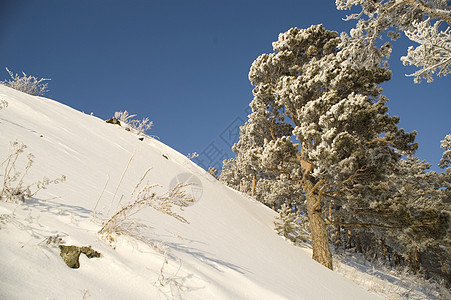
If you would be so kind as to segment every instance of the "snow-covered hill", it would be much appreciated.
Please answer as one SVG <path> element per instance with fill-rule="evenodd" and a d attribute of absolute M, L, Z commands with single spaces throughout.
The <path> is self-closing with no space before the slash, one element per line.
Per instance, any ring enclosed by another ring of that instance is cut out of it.
<path fill-rule="evenodd" d="M 306 253 L 288 243 L 273 231 L 275 213 L 263 205 L 224 186 L 184 156 L 157 140 L 147 137 L 142 141 L 134 134 L 117 125 L 108 124 L 96 117 L 79 112 L 52 100 L 28 95 L 0 85 L 0 100 L 8 101 L 8 107 L 0 109 L 0 164 L 8 155 L 11 142 L 16 140 L 27 145 L 26 151 L 16 163 L 18 170 L 25 164 L 27 152 L 35 156 L 33 165 L 25 178 L 25 183 L 36 182 L 45 176 L 51 179 L 66 175 L 67 181 L 54 185 L 50 185 L 24 204 L 0 202 L 0 299 L 272 299 L 381 299 L 348 280 L 316 263 Z M 146 208 L 132 218 L 128 234 L 119 236 L 112 247 L 97 235 L 102 223 L 128 201 L 136 185 L 148 168 L 152 168 L 145 180 L 150 184 L 160 184 L 155 189 L 155 193 L 163 193 L 179 182 L 196 182 L 197 186 L 186 187 L 196 201 L 182 211 L 176 211 L 190 223 L 183 223 L 152 208 Z M 60 249 L 56 246 L 62 241 L 66 245 L 89 246 L 102 253 L 102 257 L 89 259 L 81 254 L 79 270 L 68 268 L 60 256 Z M 3 183 L 4 164 L 0 169 L 0 179 Z"/>

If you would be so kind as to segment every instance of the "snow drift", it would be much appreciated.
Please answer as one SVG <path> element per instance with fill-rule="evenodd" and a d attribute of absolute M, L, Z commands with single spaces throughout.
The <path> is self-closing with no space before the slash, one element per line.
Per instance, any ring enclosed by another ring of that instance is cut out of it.
<path fill-rule="evenodd" d="M 35 156 L 34 163 L 24 181 L 29 184 L 45 176 L 53 179 L 65 174 L 67 181 L 49 186 L 24 204 L 0 202 L 0 299 L 260 299 L 377 299 L 379 298 L 315 262 L 305 253 L 284 240 L 273 231 L 273 222 L 276 214 L 265 206 L 226 187 L 183 155 L 155 139 L 138 136 L 117 125 L 108 124 L 96 117 L 79 112 L 53 100 L 29 95 L 0 85 L 0 100 L 8 101 L 8 107 L 0 109 L 0 163 L 8 156 L 10 141 L 21 141 L 29 147 L 25 150 Z M 111 246 L 97 235 L 102 223 L 127 202 L 137 183 L 148 168 L 152 168 L 144 181 L 160 186 L 155 188 L 155 193 L 163 193 L 179 182 L 189 182 L 197 184 L 186 188 L 196 202 L 178 213 L 190 223 L 183 223 L 152 208 L 146 208 L 128 220 L 128 234 L 119 235 Z M 61 242 L 65 245 L 90 246 L 101 253 L 103 257 L 88 259 L 85 255 L 80 256 L 80 269 L 72 269 L 66 266 L 57 247 Z M 17 161 L 19 171 L 23 161 Z M 5 176 L 2 167 L 0 176 Z"/>

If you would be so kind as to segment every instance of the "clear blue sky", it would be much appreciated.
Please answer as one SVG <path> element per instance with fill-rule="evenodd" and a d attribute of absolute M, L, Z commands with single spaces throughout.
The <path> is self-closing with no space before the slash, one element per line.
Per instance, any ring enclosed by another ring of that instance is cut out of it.
<path fill-rule="evenodd" d="M 7 79 L 6 67 L 16 73 L 23 71 L 28 74 L 53 79 L 49 83 L 50 92 L 46 96 L 79 110 L 105 119 L 113 116 L 114 112 L 127 110 L 141 118 L 148 117 L 155 123 L 149 134 L 158 136 L 161 141 L 185 154 L 196 152 L 201 155 L 198 159 L 206 165 L 215 165 L 221 157 L 232 156 L 229 145 L 234 138 L 234 130 L 247 116 L 245 110 L 252 98 L 252 88 L 247 77 L 251 62 L 261 54 L 271 52 L 271 43 L 277 39 L 278 34 L 292 27 L 304 28 L 321 23 L 329 30 L 348 31 L 355 23 L 342 21 L 345 12 L 336 10 L 334 0 L 303 1 L 229 0 L 191 0 L 132 0 L 126 1 L 76 0 L 2 0 L 0 6 L 0 80 Z M 412 79 L 403 75 L 413 70 L 402 66 L 398 58 L 406 52 L 406 40 L 395 43 L 390 65 L 393 72 L 393 79 L 383 85 L 384 93 L 390 100 L 390 114 L 401 116 L 401 126 L 408 131 L 417 130 L 420 148 L 416 155 L 436 166 L 441 156 L 440 140 L 451 131 L 451 76 L 437 79 L 431 84 L 414 84 Z"/>

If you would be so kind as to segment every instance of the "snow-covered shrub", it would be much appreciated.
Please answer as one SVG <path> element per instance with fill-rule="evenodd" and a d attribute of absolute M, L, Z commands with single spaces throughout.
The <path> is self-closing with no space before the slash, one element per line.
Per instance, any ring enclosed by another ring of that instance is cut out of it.
<path fill-rule="evenodd" d="M 192 153 L 189 153 L 187 156 L 188 159 L 191 160 L 199 156 L 200 155 L 196 152 Z"/>
<path fill-rule="evenodd" d="M 137 116 L 135 115 L 131 115 L 125 110 L 126 111 L 115 112 L 115 118 L 120 121 L 121 125 L 122 126 L 126 128 L 126 130 L 128 130 L 140 135 L 145 135 L 146 131 L 150 129 L 153 124 L 148 118 L 144 118 L 141 120 L 132 119 Z"/>
<path fill-rule="evenodd" d="M 26 145 L 17 141 L 11 142 L 11 148 L 8 157 L 0 164 L 0 168 L 4 167 L 4 174 L 0 173 L 0 177 L 3 177 L 2 182 L 2 186 L 0 192 L 0 198 L 1 200 L 14 202 L 19 201 L 23 202 L 34 197 L 40 190 L 45 189 L 51 184 L 56 184 L 65 181 L 66 177 L 63 175 L 59 178 L 52 180 L 46 177 L 39 181 L 26 185 L 25 185 L 24 180 L 28 173 L 34 162 L 34 156 L 31 152 L 27 154 L 27 161 L 23 171 L 21 172 L 17 170 L 17 163 L 27 147 Z"/>
<path fill-rule="evenodd" d="M 0 100 L 0 110 L 7 107 L 8 106 L 8 102 L 4 100 Z"/>
<path fill-rule="evenodd" d="M 219 172 L 217 168 L 211 167 L 209 167 L 208 172 L 211 175 L 216 178 L 218 177 L 218 172 Z"/>
<path fill-rule="evenodd" d="M 134 228 L 140 226 L 130 218 L 134 215 L 146 207 L 150 207 L 174 218 L 183 223 L 189 223 L 186 219 L 173 210 L 174 206 L 175 206 L 182 210 L 195 200 L 188 196 L 184 189 L 188 184 L 179 183 L 174 188 L 161 195 L 157 195 L 152 189 L 158 185 L 151 185 L 143 184 L 144 179 L 148 173 L 149 169 L 138 183 L 133 191 L 127 204 L 123 206 L 114 214 L 110 218 L 104 222 L 102 227 L 99 231 L 100 236 L 106 240 L 111 244 L 114 244 L 115 240 L 115 236 L 123 234 L 132 233 Z"/>
<path fill-rule="evenodd" d="M 281 209 L 278 210 L 279 216 L 276 217 L 276 221 L 274 221 L 275 229 L 278 234 L 283 236 L 288 239 L 290 235 L 294 233 L 299 229 L 297 213 L 293 212 L 291 207 L 284 203 L 281 208 Z"/>
<path fill-rule="evenodd" d="M 22 72 L 23 76 L 21 76 L 18 74 L 13 74 L 7 67 L 6 69 L 11 77 L 11 80 L 7 80 L 0 82 L 4 85 L 26 93 L 32 95 L 37 96 L 41 96 L 48 91 L 48 84 L 42 82 L 50 80 L 43 78 L 39 79 L 30 75 L 29 76 Z"/>
<path fill-rule="evenodd" d="M 299 211 L 294 211 L 292 207 L 284 203 L 278 211 L 279 215 L 275 219 L 274 223 L 276 232 L 281 235 L 297 244 L 298 243 L 306 242 L 308 240 L 309 230 L 308 218 L 304 215 L 299 213 Z"/>

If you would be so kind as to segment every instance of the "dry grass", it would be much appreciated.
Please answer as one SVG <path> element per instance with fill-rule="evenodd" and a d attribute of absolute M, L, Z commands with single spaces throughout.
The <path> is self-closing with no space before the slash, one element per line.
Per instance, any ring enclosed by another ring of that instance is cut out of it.
<path fill-rule="evenodd" d="M 172 189 L 161 195 L 157 195 L 153 190 L 157 185 L 143 184 L 144 180 L 150 170 L 149 168 L 135 187 L 130 196 L 128 203 L 124 205 L 106 221 L 102 224 L 102 228 L 99 230 L 99 234 L 111 244 L 115 242 L 114 236 L 128 233 L 133 231 L 134 228 L 141 225 L 130 218 L 146 207 L 150 207 L 174 218 L 183 223 L 189 223 L 186 219 L 176 212 L 174 210 L 174 206 L 181 210 L 191 204 L 194 200 L 193 198 L 187 195 L 184 188 L 190 184 L 178 184 Z"/>
<path fill-rule="evenodd" d="M 48 185 L 60 183 L 66 180 L 66 177 L 63 175 L 59 178 L 51 180 L 45 176 L 42 180 L 25 185 L 25 178 L 27 175 L 34 162 L 34 155 L 31 153 L 26 154 L 27 161 L 22 171 L 19 171 L 17 165 L 20 162 L 22 155 L 25 155 L 26 145 L 17 141 L 11 142 L 11 147 L 7 158 L 0 164 L 0 168 L 4 167 L 4 172 L 0 176 L 2 179 L 2 186 L 0 192 L 0 199 L 9 202 L 16 202 L 18 201 L 23 202 L 34 197 L 41 189 L 46 189 Z"/>

